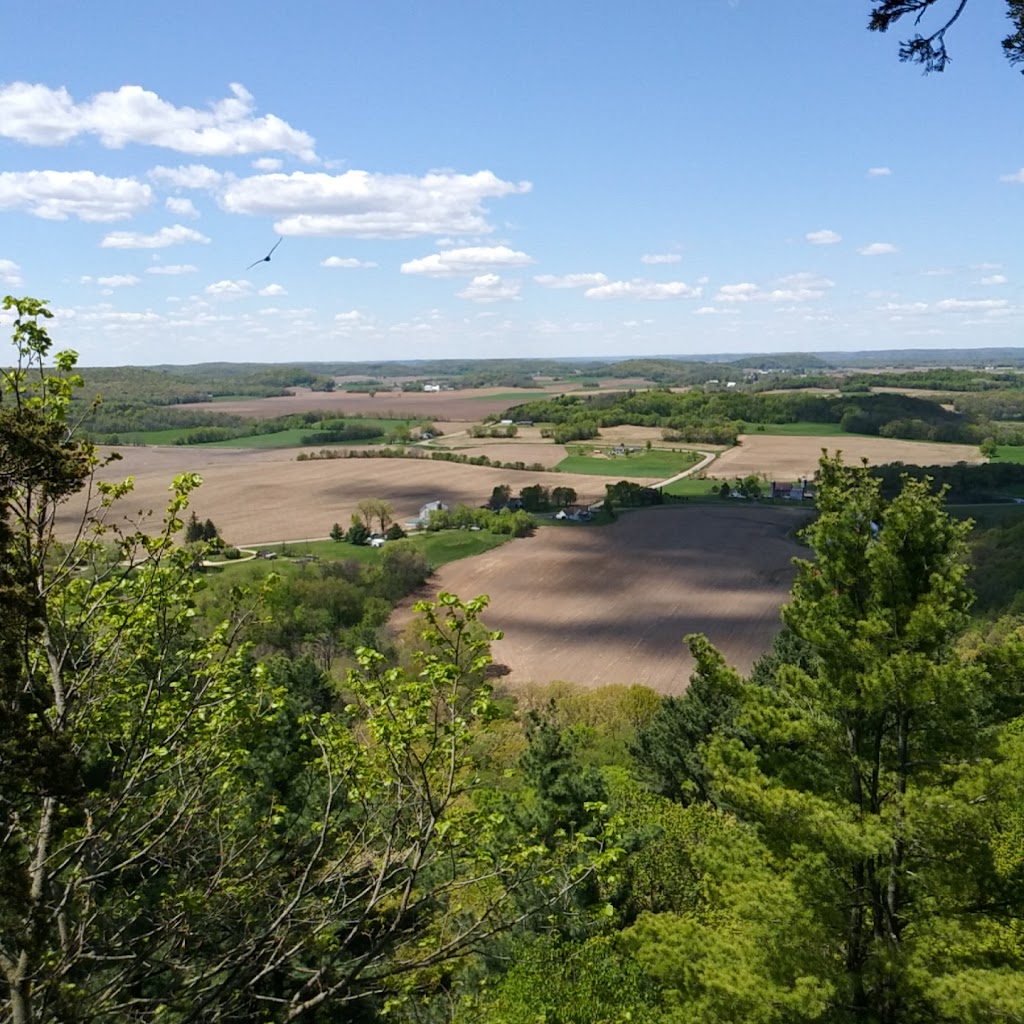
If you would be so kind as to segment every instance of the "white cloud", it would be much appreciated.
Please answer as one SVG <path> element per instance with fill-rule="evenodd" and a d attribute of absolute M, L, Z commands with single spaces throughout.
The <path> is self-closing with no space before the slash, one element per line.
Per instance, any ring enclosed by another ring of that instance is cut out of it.
<path fill-rule="evenodd" d="M 352 325 L 366 322 L 368 319 L 364 314 L 354 309 L 343 313 L 336 314 L 334 318 L 335 322 L 345 325 Z"/>
<path fill-rule="evenodd" d="M 490 302 L 511 300 L 519 297 L 521 285 L 517 282 L 505 281 L 498 274 L 489 273 L 475 276 L 467 287 L 457 293 L 457 297 L 477 302 Z"/>
<path fill-rule="evenodd" d="M 1009 304 L 1006 299 L 990 299 L 968 300 L 950 298 L 939 301 L 935 306 L 937 310 L 956 312 L 966 311 L 993 310 L 1004 308 Z"/>
<path fill-rule="evenodd" d="M 157 265 L 151 266 L 146 269 L 147 273 L 158 275 L 179 275 L 196 272 L 198 268 L 193 265 L 188 265 L 178 264 L 176 265 Z"/>
<path fill-rule="evenodd" d="M 178 216 L 197 218 L 199 215 L 198 211 L 193 203 L 190 199 L 181 197 L 168 197 L 165 202 L 165 206 L 168 211 Z"/>
<path fill-rule="evenodd" d="M 858 253 L 864 256 L 876 256 L 897 253 L 898 247 L 890 243 L 884 242 L 875 242 L 857 249 Z"/>
<path fill-rule="evenodd" d="M 89 171 L 43 171 L 0 172 L 0 210 L 22 210 L 43 219 L 65 220 L 71 215 L 87 222 L 107 222 L 129 218 L 147 207 L 152 199 L 151 187 L 132 178 L 112 178 Z"/>
<path fill-rule="evenodd" d="M 377 267 L 377 263 L 372 261 L 365 261 L 352 257 L 345 258 L 336 256 L 332 256 L 321 261 L 321 266 L 329 268 L 351 269 L 364 268 L 373 268 Z"/>
<path fill-rule="evenodd" d="M 262 172 L 274 172 L 280 170 L 283 165 L 282 159 L 267 157 L 263 157 L 253 160 L 251 165 L 253 168 Z"/>
<path fill-rule="evenodd" d="M 155 233 L 148 235 L 136 232 L 113 232 L 102 239 L 101 247 L 123 249 L 153 249 L 191 242 L 208 244 L 210 239 L 196 230 L 177 224 L 171 227 L 164 227 Z"/>
<path fill-rule="evenodd" d="M 680 262 L 682 258 L 681 254 L 677 253 L 664 253 L 660 254 L 643 254 L 640 259 L 641 263 L 648 265 L 654 265 L 675 264 Z"/>
<path fill-rule="evenodd" d="M 821 297 L 834 286 L 834 282 L 828 278 L 806 272 L 801 272 L 781 278 L 776 284 L 776 287 L 767 292 L 764 297 L 769 301 L 776 302 L 782 301 L 797 302 L 810 301 Z"/>
<path fill-rule="evenodd" d="M 205 289 L 205 293 L 216 298 L 234 299 L 246 297 L 250 294 L 252 286 L 250 282 L 246 280 L 235 281 L 231 280 L 223 280 L 210 284 Z"/>
<path fill-rule="evenodd" d="M 999 180 L 1002 182 L 1009 183 L 1024 184 L 1024 168 L 1021 168 L 1020 170 L 1014 173 L 1000 176 Z"/>
<path fill-rule="evenodd" d="M 878 166 L 876 167 L 872 167 L 868 169 L 867 174 L 870 177 L 882 177 L 891 176 L 893 172 L 888 166 Z"/>
<path fill-rule="evenodd" d="M 114 288 L 138 285 L 141 279 L 133 275 L 111 275 L 113 276 L 98 277 L 96 280 L 99 285 L 109 288 Z"/>
<path fill-rule="evenodd" d="M 120 149 L 130 143 L 163 147 L 184 153 L 206 156 L 235 156 L 271 151 L 285 151 L 305 160 L 315 160 L 314 139 L 274 115 L 253 116 L 253 96 L 237 82 L 230 85 L 231 96 L 211 103 L 209 111 L 176 106 L 138 85 L 126 85 L 114 92 L 103 92 L 77 104 L 65 88 L 53 89 L 41 84 L 15 82 L 0 89 L 0 136 L 32 145 L 62 145 L 83 134 L 97 137 L 105 148 Z"/>
<path fill-rule="evenodd" d="M 695 310 L 694 311 L 695 315 L 717 315 L 720 311 L 712 306 L 702 306 Z"/>
<path fill-rule="evenodd" d="M 13 287 L 20 287 L 23 283 L 20 266 L 12 260 L 6 259 L 0 259 L 0 282 Z"/>
<path fill-rule="evenodd" d="M 763 289 L 752 282 L 745 282 L 722 286 L 715 298 L 715 302 L 733 304 L 753 301 L 784 302 L 797 303 L 811 301 L 823 297 L 829 289 L 834 288 L 834 282 L 829 278 L 809 272 L 800 272 L 777 279 L 771 288 Z"/>
<path fill-rule="evenodd" d="M 805 235 L 806 240 L 810 243 L 816 245 L 831 245 L 841 242 L 842 236 L 833 230 L 825 229 L 810 232 Z"/>
<path fill-rule="evenodd" d="M 738 284 L 722 285 L 719 291 L 715 301 L 732 303 L 747 302 L 759 296 L 760 290 L 756 284 L 748 282 L 736 283 Z"/>
<path fill-rule="evenodd" d="M 702 295 L 702 288 L 690 286 L 683 282 L 656 282 L 639 279 L 628 281 L 613 281 L 587 289 L 584 294 L 589 299 L 635 298 L 641 300 L 662 300 L 676 298 L 694 298 Z"/>
<path fill-rule="evenodd" d="M 212 190 L 217 188 L 228 176 L 205 165 L 199 164 L 181 165 L 175 168 L 160 165 L 153 168 L 147 173 L 150 178 L 160 183 L 171 187 L 204 190 Z"/>
<path fill-rule="evenodd" d="M 1008 283 L 1008 278 L 1002 274 L 995 274 L 981 278 L 979 283 L 988 286 L 996 286 Z"/>
<path fill-rule="evenodd" d="M 475 274 L 495 268 L 522 267 L 533 263 L 532 259 L 524 252 L 513 250 L 505 245 L 493 247 L 472 247 L 446 250 L 404 263 L 400 267 L 402 274 L 414 274 L 438 277 L 448 277 L 466 274 Z"/>
<path fill-rule="evenodd" d="M 259 290 L 258 294 L 263 297 L 268 297 L 286 295 L 287 293 L 286 289 L 279 284 L 274 283 L 264 287 Z"/>
<path fill-rule="evenodd" d="M 559 289 L 564 289 L 599 286 L 606 283 L 608 279 L 604 273 L 598 272 L 591 273 L 572 273 L 564 275 L 538 275 L 534 277 L 534 281 L 546 288 Z"/>
<path fill-rule="evenodd" d="M 409 238 L 421 235 L 453 233 L 473 236 L 493 230 L 485 218 L 484 199 L 530 192 L 530 182 L 513 183 L 501 180 L 488 170 L 469 175 L 433 172 L 422 176 L 376 174 L 354 169 L 339 175 L 302 172 L 253 176 L 228 183 L 221 198 L 222 207 L 232 213 L 281 217 L 274 225 L 278 235 L 347 236 L 366 238 Z"/>

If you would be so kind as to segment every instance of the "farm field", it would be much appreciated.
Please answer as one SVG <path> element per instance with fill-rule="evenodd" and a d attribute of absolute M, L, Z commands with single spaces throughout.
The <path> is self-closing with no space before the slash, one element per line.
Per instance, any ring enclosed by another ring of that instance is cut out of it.
<path fill-rule="evenodd" d="M 846 434 L 841 437 L 827 440 L 809 436 L 777 436 L 755 433 L 740 436 L 738 446 L 723 453 L 706 471 L 708 477 L 733 479 L 751 474 L 760 474 L 777 479 L 793 479 L 813 475 L 817 468 L 822 448 L 827 447 L 830 452 L 840 449 L 848 463 L 858 462 L 863 458 L 873 465 L 897 462 L 921 465 L 952 465 L 961 461 L 977 465 L 985 461 L 976 446 L 899 440 Z"/>
<path fill-rule="evenodd" d="M 847 434 L 838 423 L 793 422 L 780 424 L 757 424 L 754 432 L 774 436 L 853 436 Z"/>
<path fill-rule="evenodd" d="M 689 450 L 676 452 L 664 449 L 643 450 L 628 455 L 592 454 L 594 450 L 588 446 L 585 454 L 570 454 L 557 466 L 560 472 L 582 473 L 620 479 L 661 480 L 682 472 L 697 464 L 701 458 L 700 454 Z M 581 446 L 573 445 L 570 450 L 578 450 Z"/>
<path fill-rule="evenodd" d="M 779 612 L 793 579 L 792 557 L 807 553 L 790 535 L 807 517 L 800 509 L 722 507 L 695 505 L 632 512 L 599 529 L 583 527 L 545 530 L 468 560 L 444 566 L 429 584 L 430 594 L 446 589 L 465 599 L 488 593 L 492 601 L 484 620 L 491 628 L 504 630 L 504 638 L 494 644 L 495 664 L 506 666 L 509 685 L 562 679 L 591 687 L 611 683 L 642 683 L 666 694 L 685 690 L 693 665 L 681 639 L 690 632 L 705 632 L 735 667 L 747 672 L 780 628 Z M 397 615 L 398 625 L 409 611 Z"/>
<path fill-rule="evenodd" d="M 114 481 L 134 476 L 135 492 L 118 504 L 109 521 L 136 518 L 139 511 L 155 513 L 157 525 L 168 498 L 171 479 L 180 473 L 199 472 L 205 484 L 193 495 L 192 506 L 201 520 L 211 517 L 230 544 L 243 545 L 326 537 L 334 521 L 347 526 L 359 501 L 368 497 L 390 500 L 400 523 L 416 515 L 423 504 L 439 499 L 450 505 L 483 505 L 496 485 L 508 484 L 515 490 L 538 483 L 547 487 L 562 485 L 576 489 L 582 501 L 599 501 L 605 494 L 600 479 L 578 474 L 550 474 L 470 466 L 424 459 L 346 459 L 295 461 L 296 450 L 217 449 L 176 446 L 122 449 L 122 460 L 106 468 L 99 478 Z M 74 525 L 82 497 L 64 507 L 58 518 L 58 530 L 67 535 Z"/>
<path fill-rule="evenodd" d="M 566 457 L 566 447 L 549 442 L 537 442 L 497 439 L 468 439 L 464 436 L 454 439 L 450 446 L 433 446 L 471 457 L 483 455 L 491 459 L 506 462 L 514 462 L 521 461 L 527 464 L 539 463 L 552 469 Z M 469 440 L 468 444 L 454 444 L 455 440 L 465 442 Z"/>
<path fill-rule="evenodd" d="M 475 422 L 489 414 L 503 412 L 511 406 L 529 401 L 537 395 L 535 391 L 511 392 L 507 388 L 494 387 L 435 392 L 405 392 L 379 391 L 372 397 L 367 393 L 337 391 L 333 392 L 315 392 L 297 387 L 291 395 L 271 398 L 251 398 L 216 403 L 216 412 L 258 418 L 269 418 L 313 410 L 323 410 L 332 415 L 433 418 L 440 420 L 459 420 Z M 574 385 L 553 385 L 546 389 L 549 394 L 558 394 L 572 389 Z M 210 411 L 210 403 L 182 404 L 179 408 Z"/>

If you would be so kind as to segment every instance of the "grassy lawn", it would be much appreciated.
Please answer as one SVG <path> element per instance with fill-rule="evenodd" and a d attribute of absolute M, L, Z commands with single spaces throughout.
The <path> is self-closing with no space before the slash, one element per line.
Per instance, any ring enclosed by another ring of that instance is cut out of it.
<path fill-rule="evenodd" d="M 721 480 L 690 478 L 686 478 L 667 485 L 663 489 L 663 493 L 692 498 L 713 498 L 720 501 L 719 490 L 722 484 Z"/>
<path fill-rule="evenodd" d="M 838 423 L 793 422 L 780 424 L 746 424 L 744 432 L 748 434 L 759 433 L 774 436 L 840 436 L 846 434 Z"/>
<path fill-rule="evenodd" d="M 1015 464 L 1024 464 L 1024 446 L 1020 446 L 1000 445 L 997 449 L 994 461 Z"/>
<path fill-rule="evenodd" d="M 604 458 L 590 455 L 569 455 L 558 464 L 556 469 L 561 472 L 606 476 L 621 479 L 625 477 L 639 477 L 655 479 L 664 479 L 689 468 L 700 461 L 701 455 L 691 451 L 676 451 L 655 448 L 626 455 L 608 455 Z"/>
<path fill-rule="evenodd" d="M 523 404 L 530 401 L 552 398 L 562 393 L 557 391 L 529 390 L 525 389 L 521 391 L 502 392 L 491 395 L 482 395 L 460 396 L 457 390 L 453 394 L 459 397 L 463 397 L 468 401 L 493 401 L 498 400 L 507 401 L 515 405 Z"/>
<path fill-rule="evenodd" d="M 424 554 L 432 567 L 436 569 L 450 562 L 480 554 L 501 545 L 510 539 L 508 535 L 496 535 L 487 531 L 449 530 L 410 536 L 408 541 Z M 375 563 L 380 561 L 383 548 L 366 547 L 328 540 L 268 546 L 258 550 L 270 550 L 278 553 L 279 559 L 312 556 L 324 561 L 346 561 L 355 559 L 362 562 Z M 267 564 L 260 559 L 260 564 Z"/>

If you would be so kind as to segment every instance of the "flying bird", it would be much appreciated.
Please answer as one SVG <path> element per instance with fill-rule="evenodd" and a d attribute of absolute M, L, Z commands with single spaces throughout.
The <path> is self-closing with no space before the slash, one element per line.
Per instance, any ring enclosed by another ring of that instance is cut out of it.
<path fill-rule="evenodd" d="M 272 255 L 283 239 L 280 237 L 271 249 L 266 256 L 254 262 L 247 267 L 246 270 L 251 269 L 262 262 L 270 262 Z"/>

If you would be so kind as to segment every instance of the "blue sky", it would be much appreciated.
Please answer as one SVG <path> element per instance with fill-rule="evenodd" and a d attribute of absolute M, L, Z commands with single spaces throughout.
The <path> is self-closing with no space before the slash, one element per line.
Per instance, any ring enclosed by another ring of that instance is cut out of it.
<path fill-rule="evenodd" d="M 900 35 L 867 33 L 868 0 L 653 0 L 626 5 L 590 1 L 304 3 L 75 3 L 41 0 L 6 50 L 0 78 L 0 290 L 51 299 L 57 343 L 79 350 L 84 365 L 507 356 L 583 356 L 1017 345 L 1024 325 L 1022 225 L 1024 210 L 1024 79 L 1001 58 L 1002 4 L 973 0 L 948 39 L 954 60 L 945 74 L 928 76 L 896 59 Z M 272 260 L 246 269 L 283 238 Z"/>

